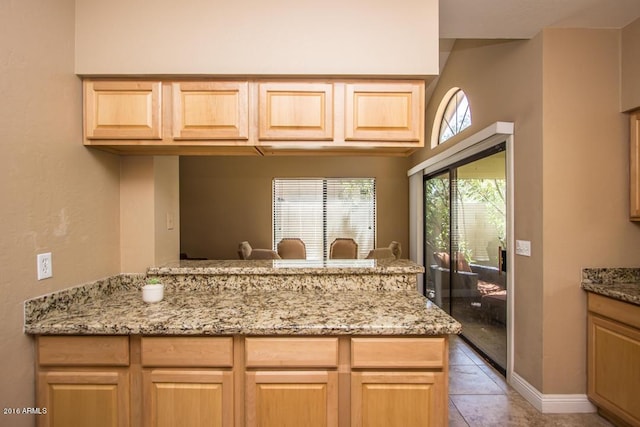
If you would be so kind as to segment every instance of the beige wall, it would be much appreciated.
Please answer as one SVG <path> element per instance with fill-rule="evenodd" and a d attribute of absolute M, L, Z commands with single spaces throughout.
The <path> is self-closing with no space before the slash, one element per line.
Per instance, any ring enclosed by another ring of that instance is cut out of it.
<path fill-rule="evenodd" d="M 474 126 L 446 145 L 452 144 L 496 121 L 513 121 L 515 125 L 514 144 L 515 190 L 515 239 L 531 240 L 532 257 L 517 256 L 514 261 L 515 281 L 512 285 L 514 296 L 514 371 L 544 394 L 586 394 L 586 295 L 579 287 L 581 269 L 585 267 L 629 267 L 637 265 L 637 247 L 640 242 L 640 227 L 628 221 L 627 205 L 628 171 L 628 128 L 626 115 L 619 113 L 619 64 L 620 32 L 611 30 L 569 30 L 555 29 L 546 31 L 529 41 L 457 41 L 427 110 L 427 123 L 432 123 L 436 107 L 444 93 L 452 86 L 459 86 L 469 95 Z M 444 146 L 433 150 L 426 148 L 411 159 L 412 166 L 442 150 Z"/>
<path fill-rule="evenodd" d="M 78 74 L 146 74 L 289 75 L 304 74 L 327 75 L 406 75 L 424 76 L 438 74 L 438 0 L 406 0 L 391 2 L 384 0 L 335 0 L 313 1 L 277 0 L 243 0 L 229 1 L 191 0 L 177 2 L 173 0 L 156 0 L 152 2 L 121 0 L 77 0 L 76 39 L 76 70 Z"/>
<path fill-rule="evenodd" d="M 32 339 L 23 334 L 23 300 L 114 274 L 119 272 L 119 164 L 117 156 L 88 150 L 82 146 L 81 123 L 81 83 L 74 73 L 74 2 L 70 0 L 49 1 L 0 1 L 0 141 L 2 153 L 0 157 L 0 236 L 0 361 L 0 402 L 2 407 L 34 407 L 34 351 Z M 36 281 L 36 254 L 52 252 L 53 278 Z M 33 416 L 0 416 L 0 424 L 15 426 L 35 425 Z"/>
<path fill-rule="evenodd" d="M 621 111 L 628 111 L 640 108 L 640 19 L 638 19 L 622 29 L 621 54 L 621 62 L 622 66 L 621 71 Z"/>
<path fill-rule="evenodd" d="M 181 250 L 192 257 L 206 257 L 212 259 L 237 259 L 237 244 L 246 239 L 253 247 L 270 248 L 272 236 L 272 195 L 272 178 L 277 177 L 375 177 L 377 196 L 377 240 L 379 245 L 387 246 L 394 239 L 402 244 L 404 259 L 408 253 L 408 179 L 406 175 L 407 158 L 361 157 L 211 157 L 207 158 L 183 157 L 180 161 Z"/>
<path fill-rule="evenodd" d="M 616 30 L 544 30 L 543 84 L 543 170 L 544 312 L 543 322 L 544 336 L 544 392 L 569 393 L 585 391 L 586 303 L 584 292 L 577 287 L 583 267 L 634 267 L 638 265 L 638 246 L 640 242 L 640 227 L 628 221 L 628 116 L 619 112 L 619 59 L 620 32 Z"/>
<path fill-rule="evenodd" d="M 120 176 L 120 217 L 121 271 L 128 273 L 145 273 L 148 267 L 161 265 L 179 258 L 179 194 L 178 157 L 174 156 L 122 156 Z M 167 226 L 167 214 L 173 216 L 175 225 L 171 230 Z"/>

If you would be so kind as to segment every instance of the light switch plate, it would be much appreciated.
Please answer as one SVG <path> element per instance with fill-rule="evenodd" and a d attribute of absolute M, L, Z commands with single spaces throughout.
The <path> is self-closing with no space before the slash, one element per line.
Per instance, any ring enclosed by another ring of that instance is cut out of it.
<path fill-rule="evenodd" d="M 173 230 L 175 225 L 174 222 L 174 217 L 172 213 L 168 212 L 166 215 L 166 222 L 167 230 Z"/>
<path fill-rule="evenodd" d="M 518 255 L 527 256 L 531 256 L 531 243 L 530 241 L 520 240 L 516 240 L 516 244 L 515 253 Z"/>

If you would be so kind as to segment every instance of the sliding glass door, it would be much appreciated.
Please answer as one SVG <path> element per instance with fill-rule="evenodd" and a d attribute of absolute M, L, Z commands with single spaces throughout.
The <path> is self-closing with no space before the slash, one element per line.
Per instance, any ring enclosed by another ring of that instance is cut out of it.
<path fill-rule="evenodd" d="M 483 353 L 504 371 L 506 367 L 507 342 L 506 337 L 506 298 L 507 294 L 506 271 L 506 169 L 504 145 L 499 145 L 433 174 L 426 176 L 424 181 L 425 201 L 425 292 L 428 297 L 460 322 L 463 327 L 463 337 Z"/>

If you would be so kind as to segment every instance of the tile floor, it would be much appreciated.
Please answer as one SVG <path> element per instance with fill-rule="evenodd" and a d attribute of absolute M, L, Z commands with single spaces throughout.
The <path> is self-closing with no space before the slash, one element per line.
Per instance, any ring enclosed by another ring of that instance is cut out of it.
<path fill-rule="evenodd" d="M 452 336 L 450 342 L 449 411 L 449 427 L 462 427 L 535 426 L 546 427 L 551 426 L 590 427 L 613 426 L 608 421 L 594 413 L 590 414 L 541 414 L 518 393 L 506 383 L 505 378 L 480 357 L 460 337 Z"/>

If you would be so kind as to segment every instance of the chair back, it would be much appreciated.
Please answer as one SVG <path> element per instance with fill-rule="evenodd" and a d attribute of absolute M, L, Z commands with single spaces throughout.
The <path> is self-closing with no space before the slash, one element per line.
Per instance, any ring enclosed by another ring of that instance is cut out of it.
<path fill-rule="evenodd" d="M 281 259 L 281 258 L 276 251 L 269 249 L 253 249 L 251 253 L 247 259 L 250 260 L 266 260 Z"/>
<path fill-rule="evenodd" d="M 388 247 L 376 248 L 371 250 L 368 254 L 366 258 L 369 259 L 399 259 L 402 252 L 400 243 L 396 241 L 392 241 Z"/>
<path fill-rule="evenodd" d="M 252 248 L 249 242 L 244 241 L 239 244 L 238 249 L 238 255 L 240 259 L 247 260 L 272 259 L 280 259 L 280 257 L 276 251 L 269 249 L 257 249 Z"/>
<path fill-rule="evenodd" d="M 337 238 L 330 244 L 330 250 L 329 259 L 357 259 L 358 251 L 358 246 L 354 239 L 350 238 Z"/>
<path fill-rule="evenodd" d="M 277 252 L 279 256 L 283 259 L 306 259 L 306 246 L 304 242 L 298 238 L 284 238 L 278 243 L 277 248 Z"/>
<path fill-rule="evenodd" d="M 249 257 L 252 251 L 252 248 L 248 241 L 244 241 L 239 244 L 237 253 L 240 259 L 245 260 Z"/>

